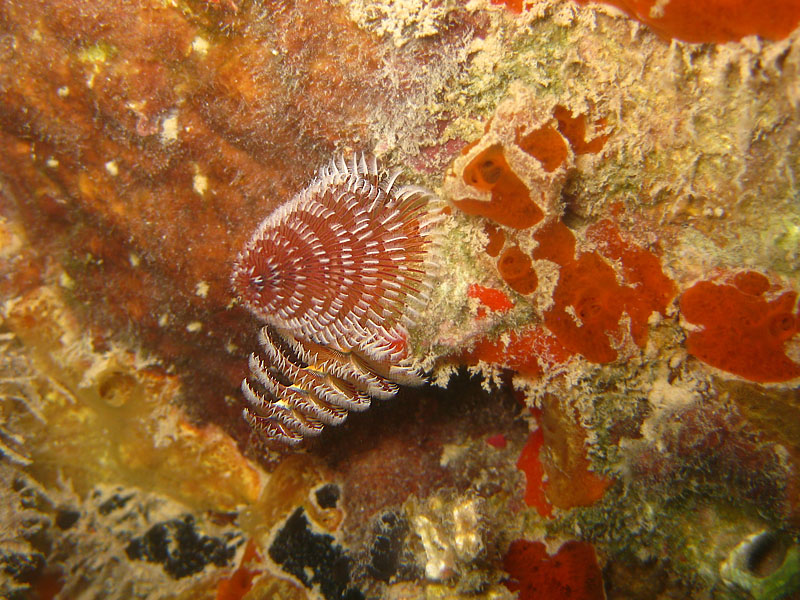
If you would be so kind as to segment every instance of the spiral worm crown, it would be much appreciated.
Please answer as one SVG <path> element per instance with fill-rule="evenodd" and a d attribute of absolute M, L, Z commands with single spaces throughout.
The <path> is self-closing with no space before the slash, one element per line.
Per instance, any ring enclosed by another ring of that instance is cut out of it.
<path fill-rule="evenodd" d="M 310 185 L 277 209 L 261 223 L 236 260 L 231 284 L 245 306 L 265 324 L 258 335 L 263 354 L 252 353 L 249 361 L 251 376 L 241 384 L 248 405 L 242 412 L 252 428 L 266 439 L 294 445 L 309 435 L 317 435 L 325 424 L 341 424 L 349 410 L 366 410 L 372 398 L 389 398 L 397 392 L 397 384 L 420 384 L 423 379 L 407 358 L 407 327 L 414 322 L 429 290 L 427 256 L 433 219 L 428 208 L 433 194 L 417 186 L 394 187 L 398 172 L 383 177 L 374 158 L 354 155 L 349 163 L 341 157 L 322 168 Z"/>

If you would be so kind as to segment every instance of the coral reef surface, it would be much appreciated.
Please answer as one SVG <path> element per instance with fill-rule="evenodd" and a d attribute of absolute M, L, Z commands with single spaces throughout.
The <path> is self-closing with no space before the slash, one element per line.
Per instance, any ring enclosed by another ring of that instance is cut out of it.
<path fill-rule="evenodd" d="M 800 595 L 800 10 L 795 0 L 472 0 L 465 2 L 418 0 L 1 0 L 0 5 L 0 510 L 0 595 L 13 599 L 163 598 L 234 600 L 477 598 L 776 600 Z M 395 167 L 402 183 L 397 235 L 379 229 L 392 223 L 364 221 L 386 246 L 373 264 L 371 245 L 354 258 L 349 231 L 311 218 L 292 222 L 301 233 L 279 248 L 255 234 L 260 222 L 277 223 L 273 240 L 287 233 L 279 208 L 308 186 L 333 157 L 364 154 L 380 160 L 343 168 L 355 177 L 324 205 L 343 220 L 358 194 L 391 196 Z M 283 268 L 320 278 L 311 287 L 333 300 L 293 347 L 284 317 L 303 299 L 296 285 L 280 289 L 291 298 L 258 298 L 256 310 L 248 286 L 263 284 L 280 249 Z M 260 386 L 250 399 L 251 422 L 278 410 L 288 421 L 326 410 L 335 426 L 292 446 L 264 446 L 242 417 L 248 365 Z M 230 286 L 238 254 L 250 238 L 257 255 L 240 282 Z M 316 255 L 298 247 L 327 229 L 340 241 Z M 369 401 L 353 382 L 371 378 L 391 391 Z M 386 352 L 369 355 L 374 331 L 391 332 Z M 411 268 L 432 284 L 403 290 Z M 335 280 L 324 280 L 331 258 L 338 260 Z"/>

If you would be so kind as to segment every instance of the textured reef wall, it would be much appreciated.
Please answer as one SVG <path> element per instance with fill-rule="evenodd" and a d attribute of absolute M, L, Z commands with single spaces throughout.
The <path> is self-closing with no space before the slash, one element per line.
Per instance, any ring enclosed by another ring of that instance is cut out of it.
<path fill-rule="evenodd" d="M 466 2 L 183 0 L 174 1 L 2 0 L 0 4 L 0 395 L 0 591 L 9 598 L 538 598 L 790 598 L 800 591 L 800 277 L 800 9 L 794 0 L 617 0 L 600 3 L 564 0 L 477 0 Z M 367 151 L 437 194 L 436 285 L 407 332 L 410 357 L 432 384 L 406 390 L 290 452 L 261 448 L 242 419 L 240 386 L 259 326 L 229 288 L 233 259 L 262 218 L 301 189 L 333 155 Z"/>

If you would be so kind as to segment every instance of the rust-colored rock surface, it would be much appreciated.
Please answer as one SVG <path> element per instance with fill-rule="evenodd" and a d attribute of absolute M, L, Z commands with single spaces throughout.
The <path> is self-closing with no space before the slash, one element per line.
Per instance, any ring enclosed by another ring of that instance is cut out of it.
<path fill-rule="evenodd" d="M 92 327 L 106 327 L 177 368 L 199 413 L 228 411 L 221 398 L 237 395 L 256 325 L 233 302 L 229 282 L 232 259 L 258 222 L 278 204 L 292 197 L 337 150 L 370 149 L 368 128 L 377 114 L 386 114 L 401 99 L 391 88 L 398 85 L 413 93 L 420 83 L 412 79 L 390 82 L 379 68 L 386 62 L 397 63 L 399 74 L 435 60 L 435 48 L 423 47 L 403 56 L 382 46 L 379 39 L 357 27 L 342 8 L 325 2 L 270 3 L 190 1 L 177 4 L 56 0 L 0 5 L 0 27 L 4 32 L 0 73 L 0 170 L 3 178 L 2 211 L 18 211 L 31 246 L 45 264 L 29 263 L 30 276 L 43 277 L 47 259 L 63 265 L 70 282 L 64 290 Z"/>

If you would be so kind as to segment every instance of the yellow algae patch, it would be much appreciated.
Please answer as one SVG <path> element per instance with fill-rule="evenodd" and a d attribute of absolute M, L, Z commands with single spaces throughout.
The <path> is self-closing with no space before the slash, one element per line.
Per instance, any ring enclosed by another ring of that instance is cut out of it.
<path fill-rule="evenodd" d="M 242 456 L 232 439 L 215 426 L 199 428 L 189 424 L 175 402 L 181 392 L 180 381 L 140 354 L 108 342 L 101 344 L 102 350 L 97 350 L 68 307 L 51 287 L 42 286 L 6 304 L 4 311 L 5 323 L 30 358 L 32 382 L 42 399 L 40 410 L 45 425 L 26 434 L 26 452 L 32 460 L 30 471 L 43 485 L 54 485 L 59 478 L 70 481 L 78 493 L 86 493 L 100 482 L 129 485 L 173 497 L 195 510 L 234 511 L 239 505 L 255 503 L 262 491 L 264 475 L 257 467 Z"/>

